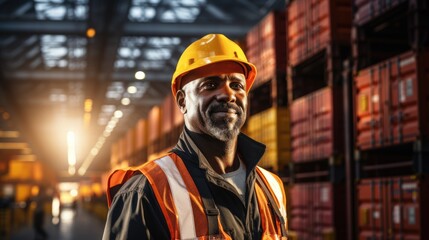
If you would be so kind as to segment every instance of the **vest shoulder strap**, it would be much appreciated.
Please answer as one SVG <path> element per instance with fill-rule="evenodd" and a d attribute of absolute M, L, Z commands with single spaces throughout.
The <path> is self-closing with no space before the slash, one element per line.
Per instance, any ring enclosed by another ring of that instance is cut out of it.
<path fill-rule="evenodd" d="M 266 170 L 260 167 L 257 167 L 257 171 L 256 179 L 259 184 L 264 192 L 270 203 L 275 214 L 276 214 L 277 218 L 280 223 L 281 231 L 283 237 L 287 237 L 287 221 L 286 210 L 285 206 L 286 202 L 284 188 L 280 185 L 281 181 L 278 177 Z"/>

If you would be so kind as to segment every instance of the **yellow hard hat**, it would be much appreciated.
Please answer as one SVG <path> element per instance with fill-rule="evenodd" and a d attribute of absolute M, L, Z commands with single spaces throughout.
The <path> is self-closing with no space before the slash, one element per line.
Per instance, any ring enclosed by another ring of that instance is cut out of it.
<path fill-rule="evenodd" d="M 226 61 L 232 61 L 238 63 L 246 68 L 245 74 L 246 80 L 246 91 L 248 92 L 253 84 L 256 76 L 256 67 L 248 61 L 242 49 L 235 43 L 222 34 L 209 34 L 194 42 L 186 48 L 180 57 L 173 75 L 171 84 L 173 96 L 175 96 L 177 91 L 180 88 L 181 78 L 191 71 L 209 65 Z M 219 69 L 221 74 L 221 69 Z"/>

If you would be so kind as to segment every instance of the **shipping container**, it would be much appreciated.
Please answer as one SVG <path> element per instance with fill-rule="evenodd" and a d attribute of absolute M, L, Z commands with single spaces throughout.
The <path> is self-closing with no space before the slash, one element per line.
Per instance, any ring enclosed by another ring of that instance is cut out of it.
<path fill-rule="evenodd" d="M 359 150 L 388 146 L 415 141 L 429 135 L 429 111 L 427 107 L 428 103 L 429 75 L 429 51 L 422 52 L 408 52 L 397 56 L 380 63 L 359 71 L 354 79 L 355 91 L 356 141 L 356 145 Z"/>
<path fill-rule="evenodd" d="M 135 128 L 129 128 L 125 136 L 124 136 L 126 140 L 125 143 L 125 154 L 126 158 L 131 159 L 136 150 L 135 136 L 136 134 Z"/>
<path fill-rule="evenodd" d="M 333 157 L 336 158 L 344 154 L 343 123 L 342 93 L 339 89 L 327 87 L 295 100 L 290 106 L 291 114 L 292 162 L 304 162 L 316 160 L 328 159 Z"/>
<path fill-rule="evenodd" d="M 153 106 L 149 112 L 147 117 L 148 121 L 148 155 L 154 154 L 158 152 L 160 149 L 159 150 L 160 145 L 159 140 L 160 142 L 161 128 L 161 116 L 162 118 L 161 110 L 160 106 Z"/>
<path fill-rule="evenodd" d="M 136 147 L 137 151 L 147 146 L 148 139 L 147 138 L 148 131 L 147 126 L 147 120 L 144 118 L 142 118 L 138 120 L 135 127 L 136 129 L 136 140 L 135 138 L 136 143 Z"/>
<path fill-rule="evenodd" d="M 429 201 L 429 186 L 427 177 L 420 179 L 410 176 L 405 177 L 395 177 L 366 179 L 360 180 L 357 184 L 357 206 L 358 238 L 362 240 L 371 239 L 400 239 L 421 240 L 429 238 L 429 230 L 426 225 L 429 220 L 429 211 L 427 204 Z"/>
<path fill-rule="evenodd" d="M 258 72 L 254 84 L 254 88 L 274 78 L 279 74 L 284 74 L 286 71 L 286 56 L 287 58 L 286 49 L 286 11 L 272 11 L 265 16 L 260 22 L 249 31 L 246 37 L 246 55 L 248 58 L 249 62 L 253 63 L 256 67 Z"/>
<path fill-rule="evenodd" d="M 293 66 L 298 64 L 313 56 L 321 51 L 329 45 L 350 45 L 350 40 L 352 17 L 352 10 L 351 1 L 345 0 L 294 0 L 289 3 L 287 14 L 287 25 L 288 31 L 287 35 L 288 63 Z"/>
<path fill-rule="evenodd" d="M 411 50 L 417 51 L 429 47 L 429 40 L 427 37 L 429 33 L 429 8 L 426 0 L 412 0 L 406 1 L 402 0 L 388 1 L 380 0 L 376 1 L 359 0 L 355 1 L 356 11 L 352 33 L 352 53 L 354 60 L 354 73 L 364 68 L 377 64 L 390 58 Z"/>
<path fill-rule="evenodd" d="M 162 151 L 166 149 L 171 149 L 172 145 L 176 143 L 176 141 L 173 141 L 172 137 L 173 125 L 174 121 L 173 117 L 174 111 L 173 107 L 175 107 L 175 100 L 174 100 L 172 95 L 170 93 L 164 100 L 161 106 L 162 111 L 161 128 L 161 133 L 160 150 Z"/>
<path fill-rule="evenodd" d="M 345 239 L 346 224 L 345 217 L 345 193 L 343 184 L 335 184 L 327 182 L 312 182 L 314 183 L 296 184 L 290 186 L 290 197 L 288 200 L 290 208 L 288 215 L 289 230 L 295 233 L 297 239 L 301 240 L 334 239 Z"/>
<path fill-rule="evenodd" d="M 289 118 L 289 111 L 287 107 L 275 108 L 277 107 L 272 107 L 248 118 L 247 122 L 246 131 L 250 137 L 266 145 L 266 151 L 258 165 L 276 172 L 284 169 L 288 165 L 290 158 L 290 141 Z"/>

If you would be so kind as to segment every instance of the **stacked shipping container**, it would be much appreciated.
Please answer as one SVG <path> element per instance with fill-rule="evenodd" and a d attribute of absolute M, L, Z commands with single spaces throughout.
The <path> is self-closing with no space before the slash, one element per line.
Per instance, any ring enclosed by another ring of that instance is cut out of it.
<path fill-rule="evenodd" d="M 428 210 L 425 204 L 428 200 L 428 164 L 425 158 L 428 151 L 429 124 L 428 95 L 429 59 L 428 42 L 424 37 L 428 32 L 428 19 L 429 13 L 427 3 L 419 0 L 377 1 L 369 1 L 355 0 L 354 26 L 352 35 L 353 47 L 354 68 L 355 135 L 356 169 L 358 180 L 356 186 L 357 239 L 427 239 L 429 232 L 423 222 L 427 222 Z"/>
<path fill-rule="evenodd" d="M 351 16 L 352 9 L 349 1 L 321 0 L 293 0 L 288 7 L 288 36 L 287 40 L 288 60 L 288 94 L 291 112 L 291 129 L 292 149 L 291 180 L 295 184 L 291 186 L 289 218 L 290 228 L 298 239 L 345 239 L 345 204 L 344 185 L 334 169 L 343 168 L 342 161 L 344 153 L 343 126 L 343 107 L 341 83 L 342 62 L 350 52 Z"/>
<path fill-rule="evenodd" d="M 265 144 L 267 148 L 260 165 L 273 171 L 283 171 L 288 165 L 288 161 L 290 157 L 289 110 L 286 105 L 287 101 L 286 96 L 286 80 L 285 76 L 286 66 L 286 51 L 285 47 L 286 39 L 286 15 L 285 11 L 274 11 L 270 13 L 248 32 L 246 39 L 248 60 L 256 65 L 258 73 L 250 95 L 250 106 L 246 132 L 251 137 Z"/>

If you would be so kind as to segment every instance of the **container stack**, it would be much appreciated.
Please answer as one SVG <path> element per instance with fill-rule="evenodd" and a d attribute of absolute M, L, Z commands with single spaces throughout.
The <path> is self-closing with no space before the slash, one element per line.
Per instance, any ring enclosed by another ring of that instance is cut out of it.
<path fill-rule="evenodd" d="M 254 27 L 250 30 L 246 37 L 246 53 L 248 60 L 256 65 L 258 72 L 255 82 L 250 93 L 249 116 L 247 122 L 247 127 L 245 132 L 251 137 L 258 141 L 263 142 L 266 146 L 266 152 L 258 165 L 275 172 L 284 171 L 288 166 L 288 162 L 290 158 L 289 110 L 287 106 L 286 87 L 286 50 L 285 46 L 286 38 L 286 11 L 272 11 Z"/>
<path fill-rule="evenodd" d="M 289 2 L 287 23 L 288 33 L 287 41 L 288 59 L 287 75 L 288 79 L 288 97 L 290 102 L 292 151 L 291 174 L 290 198 L 289 223 L 290 229 L 298 239 L 345 239 L 346 230 L 345 201 L 345 186 L 343 182 L 344 172 L 343 102 L 342 83 L 342 63 L 351 53 L 351 39 L 352 7 L 350 2 L 345 0 L 295 0 Z"/>
<path fill-rule="evenodd" d="M 426 160 L 429 150 L 429 112 L 428 107 L 429 92 L 429 43 L 427 38 L 429 31 L 429 12 L 427 2 L 422 0 L 380 1 L 354 1 L 355 8 L 353 34 L 352 33 L 354 63 L 353 70 L 353 81 L 355 109 L 355 149 L 357 181 L 356 190 L 357 235 L 359 239 L 429 239 L 429 232 L 424 223 L 429 221 L 428 208 L 425 203 L 429 200 L 428 183 L 429 164 Z"/>

